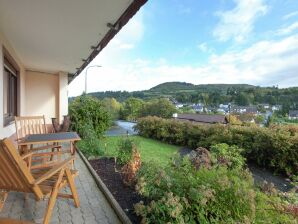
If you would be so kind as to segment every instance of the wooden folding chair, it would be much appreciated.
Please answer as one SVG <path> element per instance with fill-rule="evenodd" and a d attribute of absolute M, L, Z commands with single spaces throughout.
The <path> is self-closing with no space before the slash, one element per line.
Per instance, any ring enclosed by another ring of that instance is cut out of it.
<path fill-rule="evenodd" d="M 13 144 L 9 139 L 0 140 L 0 187 L 1 191 L 0 192 L 4 200 L 0 201 L 0 208 L 2 207 L 9 192 L 11 191 L 27 193 L 34 193 L 36 200 L 39 200 L 49 198 L 48 204 L 43 223 L 45 224 L 49 223 L 53 208 L 55 204 L 57 197 L 70 198 L 74 200 L 75 207 L 79 207 L 79 200 L 74 182 L 74 177 L 78 175 L 78 171 L 70 169 L 75 157 L 71 157 L 59 163 L 56 163 L 53 167 L 49 167 L 38 170 L 30 170 L 23 159 L 30 157 L 33 153 L 28 153 L 24 156 L 20 156 Z M 70 189 L 72 194 L 67 194 L 59 193 L 61 189 L 62 189 L 68 186 Z"/>
<path fill-rule="evenodd" d="M 44 115 L 42 116 L 31 116 L 15 117 L 15 123 L 17 139 L 16 138 L 17 143 L 19 143 L 28 135 L 33 134 L 44 134 L 49 133 L 47 129 L 45 120 L 45 116 Z M 56 150 L 61 153 L 61 146 L 57 144 L 48 144 L 41 146 L 37 147 L 33 147 L 33 145 L 30 146 L 30 151 L 36 151 L 52 149 L 50 150 L 53 152 Z M 38 158 L 34 160 L 36 161 L 34 162 L 42 162 L 46 159 L 41 160 L 40 158 Z M 21 154 L 22 152 L 23 154 L 21 146 L 18 144 L 18 148 Z M 57 160 L 60 160 L 61 156 L 57 156 Z M 52 156 L 48 159 L 53 160 L 54 156 Z"/>
<path fill-rule="evenodd" d="M 17 117 L 16 115 L 15 119 L 15 123 L 17 139 L 16 138 L 17 143 L 21 142 L 27 135 L 34 134 L 44 134 L 48 133 L 48 132 L 45 121 L 45 116 L 31 116 Z M 56 148 L 60 147 L 56 144 L 52 144 L 54 145 L 47 145 L 39 147 L 33 148 L 33 146 L 32 145 L 30 150 L 35 151 L 47 149 L 52 148 Z M 20 151 L 20 146 L 19 149 Z"/>

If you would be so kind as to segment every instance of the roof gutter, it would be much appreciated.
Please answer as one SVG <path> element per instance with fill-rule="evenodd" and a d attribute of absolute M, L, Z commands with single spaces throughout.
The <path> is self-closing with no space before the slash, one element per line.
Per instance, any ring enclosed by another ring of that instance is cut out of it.
<path fill-rule="evenodd" d="M 111 28 L 101 40 L 97 46 L 92 46 L 93 51 L 80 67 L 76 69 L 78 70 L 73 74 L 69 73 L 68 76 L 68 83 L 69 83 L 75 79 L 88 65 L 102 50 L 110 41 L 121 29 L 137 12 L 148 0 L 134 0 L 130 5 L 115 23 L 116 24 L 112 24 L 108 23 L 107 26 Z"/>

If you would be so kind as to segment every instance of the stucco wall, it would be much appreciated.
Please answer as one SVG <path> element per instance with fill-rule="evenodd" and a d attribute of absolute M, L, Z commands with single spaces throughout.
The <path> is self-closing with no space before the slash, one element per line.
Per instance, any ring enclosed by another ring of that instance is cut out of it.
<path fill-rule="evenodd" d="M 46 119 L 46 123 L 51 123 L 51 118 L 55 117 L 56 119 L 59 115 L 59 74 L 52 74 L 30 71 L 26 71 L 26 84 L 25 88 L 26 102 L 25 100 L 26 114 L 28 116 L 32 116 L 45 115 Z"/>
<path fill-rule="evenodd" d="M 31 71 L 26 70 L 18 56 L 16 51 L 12 48 L 8 41 L 0 30 L 0 139 L 11 136 L 15 133 L 15 127 L 13 123 L 4 127 L 3 116 L 3 66 L 3 46 L 12 58 L 13 58 L 20 70 L 20 90 L 19 99 L 20 103 L 19 108 L 19 116 L 23 116 L 46 115 L 46 124 L 51 124 L 51 118 L 55 117 L 61 120 L 63 115 L 68 114 L 68 80 L 67 73 L 61 72 L 57 74 L 53 74 Z"/>
<path fill-rule="evenodd" d="M 5 48 L 12 57 L 17 64 L 20 70 L 20 100 L 19 111 L 20 115 L 24 115 L 25 109 L 25 70 L 16 52 L 10 45 L 8 41 L 0 30 L 0 138 L 2 138 L 10 136 L 15 132 L 15 128 L 14 124 L 9 125 L 5 127 L 4 128 L 3 115 L 3 66 L 4 68 L 3 61 L 3 47 L 6 47 Z"/>

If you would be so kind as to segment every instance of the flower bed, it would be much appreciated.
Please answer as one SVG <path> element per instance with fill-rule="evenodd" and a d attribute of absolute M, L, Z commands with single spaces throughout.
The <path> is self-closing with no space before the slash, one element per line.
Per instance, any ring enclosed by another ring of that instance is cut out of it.
<path fill-rule="evenodd" d="M 145 199 L 140 195 L 132 188 L 125 185 L 122 180 L 120 172 L 115 171 L 115 166 L 116 166 L 114 158 L 99 158 L 101 159 L 89 160 L 91 165 L 96 172 L 112 194 L 119 204 L 124 211 L 132 222 L 133 223 L 140 223 L 141 218 L 134 213 L 134 209 L 133 205 Z M 117 169 L 120 169 L 119 165 Z"/>

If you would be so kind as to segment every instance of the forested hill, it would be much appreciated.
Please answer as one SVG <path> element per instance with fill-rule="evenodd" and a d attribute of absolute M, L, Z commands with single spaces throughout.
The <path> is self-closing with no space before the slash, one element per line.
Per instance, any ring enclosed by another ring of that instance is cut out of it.
<path fill-rule="evenodd" d="M 149 88 L 149 92 L 159 92 L 164 93 L 181 92 L 185 91 L 189 92 L 194 91 L 204 92 L 208 93 L 213 92 L 219 92 L 224 94 L 228 91 L 227 90 L 232 88 L 237 89 L 244 89 L 257 88 L 256 86 L 245 84 L 205 84 L 195 85 L 190 83 L 182 82 L 167 82 L 158 85 L 150 89 Z"/>
<path fill-rule="evenodd" d="M 90 93 L 96 97 L 102 99 L 106 97 L 112 97 L 121 102 L 125 101 L 128 97 L 134 97 L 146 100 L 163 97 L 177 100 L 178 102 L 185 103 L 196 103 L 200 102 L 211 106 L 231 102 L 241 106 L 261 104 L 261 103 L 274 105 L 278 104 L 283 105 L 285 111 L 289 109 L 298 109 L 298 87 L 280 89 L 277 87 L 262 87 L 245 84 L 209 84 L 195 85 L 190 83 L 180 82 L 167 82 L 158 85 L 148 90 L 128 92 L 129 91 L 111 91 Z"/>

